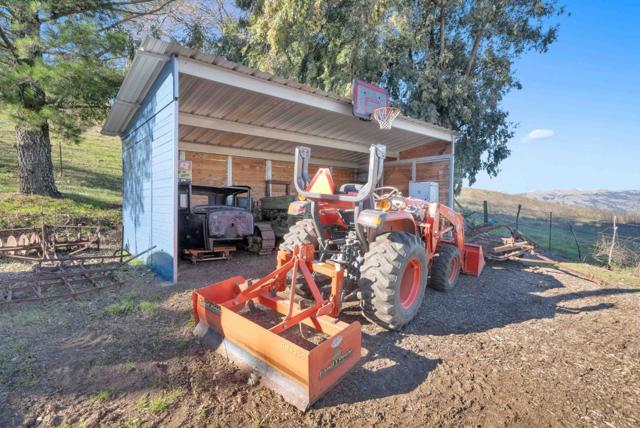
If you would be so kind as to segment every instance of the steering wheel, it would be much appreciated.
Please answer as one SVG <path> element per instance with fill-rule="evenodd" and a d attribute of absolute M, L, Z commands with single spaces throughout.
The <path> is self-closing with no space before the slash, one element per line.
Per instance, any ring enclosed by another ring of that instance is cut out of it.
<path fill-rule="evenodd" d="M 397 188 L 389 186 L 382 186 L 384 187 L 379 187 L 375 189 L 374 188 L 373 196 L 374 200 L 387 199 L 392 197 L 398 194 L 400 194 L 400 192 Z M 379 191 L 387 191 L 387 193 L 383 193 L 382 195 L 377 195 L 379 194 L 375 193 Z"/>

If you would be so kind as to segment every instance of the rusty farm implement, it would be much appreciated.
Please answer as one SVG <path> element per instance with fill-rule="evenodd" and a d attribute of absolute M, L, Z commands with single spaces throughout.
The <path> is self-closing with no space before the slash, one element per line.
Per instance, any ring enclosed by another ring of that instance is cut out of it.
<path fill-rule="evenodd" d="M 55 259 L 58 252 L 64 252 L 70 255 L 74 255 L 90 248 L 100 249 L 101 236 L 99 226 L 58 226 L 48 225 L 43 222 L 41 226 L 35 227 L 0 229 L 0 256 L 22 260 L 33 261 Z"/>

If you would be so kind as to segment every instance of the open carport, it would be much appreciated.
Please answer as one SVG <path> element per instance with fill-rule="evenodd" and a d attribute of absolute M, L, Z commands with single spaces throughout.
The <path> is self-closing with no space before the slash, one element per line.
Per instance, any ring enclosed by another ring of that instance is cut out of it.
<path fill-rule="evenodd" d="M 312 167 L 329 166 L 337 185 L 360 181 L 371 144 L 385 144 L 387 149 L 383 184 L 397 187 L 407 194 L 410 180 L 438 182 L 440 201 L 451 205 L 453 197 L 454 132 L 428 123 L 401 116 L 396 119 L 391 130 L 381 131 L 374 122 L 360 120 L 352 115 L 351 100 L 225 60 L 218 56 L 205 54 L 172 43 L 146 38 L 137 53 L 114 102 L 102 131 L 105 135 L 120 135 L 123 143 L 123 244 L 133 253 L 154 247 L 145 262 L 171 282 L 177 281 L 177 206 L 178 160 L 191 160 L 193 183 L 209 185 L 250 185 L 256 198 L 269 194 L 278 194 L 282 189 L 268 182 L 293 181 L 293 151 L 298 144 L 312 148 Z"/>

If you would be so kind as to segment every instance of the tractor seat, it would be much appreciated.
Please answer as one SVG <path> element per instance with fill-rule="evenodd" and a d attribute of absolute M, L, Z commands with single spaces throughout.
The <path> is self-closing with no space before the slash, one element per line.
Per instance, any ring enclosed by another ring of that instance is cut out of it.
<path fill-rule="evenodd" d="M 362 184 L 352 183 L 346 183 L 341 185 L 339 189 L 339 194 L 349 194 L 351 193 L 356 194 L 363 186 Z M 360 209 L 371 209 L 374 207 L 373 198 L 369 197 L 363 201 Z"/>
<path fill-rule="evenodd" d="M 356 193 L 362 188 L 362 184 L 350 183 L 346 183 L 342 185 L 341 185 L 339 189 L 339 193 L 345 194 L 350 193 Z"/>

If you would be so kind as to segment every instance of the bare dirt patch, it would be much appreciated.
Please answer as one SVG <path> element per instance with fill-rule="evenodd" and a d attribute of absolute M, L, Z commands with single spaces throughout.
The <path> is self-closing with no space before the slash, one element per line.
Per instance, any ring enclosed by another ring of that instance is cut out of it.
<path fill-rule="evenodd" d="M 258 277 L 272 270 L 275 259 L 238 253 L 231 261 L 196 265 L 181 265 L 181 280 L 177 286 L 167 286 L 141 268 L 130 271 L 123 289 L 105 291 L 78 299 L 0 308 L 0 426 L 161 427 L 257 426 L 463 426 L 640 426 L 640 288 L 602 287 L 557 271 L 510 264 L 489 266 L 480 278 L 462 277 L 457 289 L 447 294 L 429 291 L 420 315 L 402 332 L 387 332 L 363 319 L 355 307 L 348 308 L 343 319 L 362 322 L 364 354 L 361 365 L 306 413 L 301 413 L 269 391 L 249 384 L 247 375 L 222 358 L 193 341 L 190 290 L 237 274 Z"/>

